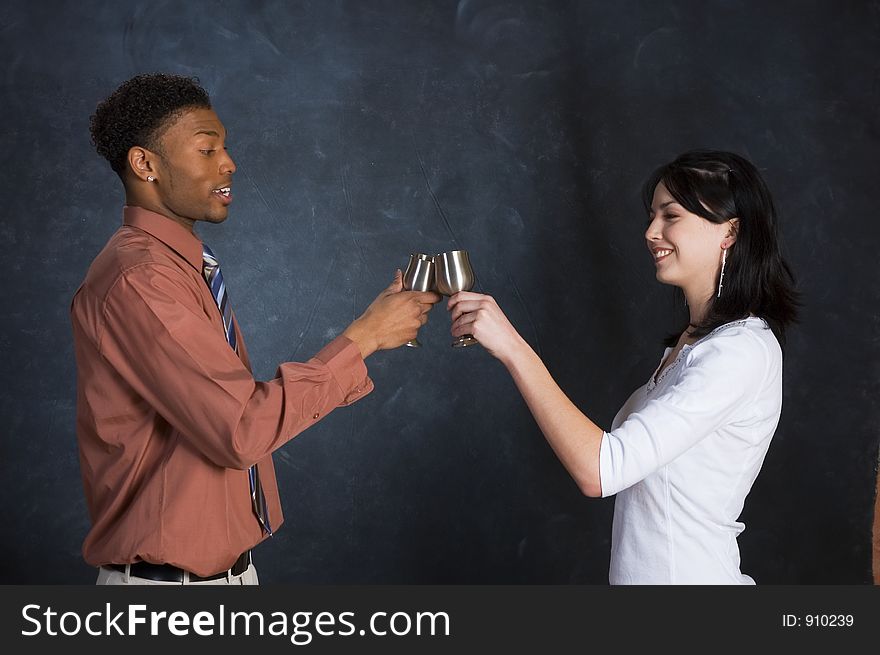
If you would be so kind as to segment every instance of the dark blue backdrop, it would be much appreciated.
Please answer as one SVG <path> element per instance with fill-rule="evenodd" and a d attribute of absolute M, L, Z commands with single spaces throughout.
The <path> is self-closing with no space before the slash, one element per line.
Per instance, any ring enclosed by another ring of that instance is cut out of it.
<path fill-rule="evenodd" d="M 606 428 L 619 406 L 650 375 L 662 351 L 660 340 L 674 324 L 672 291 L 656 283 L 643 241 L 644 217 L 637 190 L 650 169 L 688 148 L 713 147 L 739 151 L 761 167 L 781 207 L 786 255 L 797 272 L 807 306 L 786 350 L 784 413 L 765 466 L 745 506 L 742 567 L 760 583 L 861 583 L 870 581 L 870 527 L 878 444 L 878 294 L 875 184 L 878 142 L 880 12 L 877 2 L 540 2 L 513 0 L 322 2 L 153 2 L 6 2 L 0 7 L 2 267 L 0 508 L 0 582 L 93 582 L 94 572 L 81 561 L 80 546 L 88 527 L 78 467 L 75 433 L 75 370 L 68 316 L 68 303 L 92 258 L 120 223 L 123 195 L 116 177 L 90 147 L 87 122 L 97 102 L 134 73 L 168 71 L 200 77 L 229 131 L 229 146 L 237 164 L 236 201 L 226 224 L 200 230 L 220 257 L 259 378 L 271 378 L 279 361 L 308 358 L 359 314 L 411 252 L 469 248 L 482 290 L 493 294 L 575 402 Z M 378 354 L 367 362 L 377 390 L 368 399 L 331 415 L 279 451 L 275 459 L 288 523 L 256 556 L 264 581 L 332 583 L 605 583 L 613 501 L 584 499 L 545 443 L 503 368 L 480 349 L 451 350 L 447 315 L 438 307 L 420 336 L 425 348 Z"/>

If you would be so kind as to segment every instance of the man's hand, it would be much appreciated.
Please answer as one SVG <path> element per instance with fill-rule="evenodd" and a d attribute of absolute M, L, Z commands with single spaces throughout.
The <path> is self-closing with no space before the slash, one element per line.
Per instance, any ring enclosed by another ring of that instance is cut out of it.
<path fill-rule="evenodd" d="M 371 303 L 362 316 L 355 320 L 342 334 L 358 345 L 364 359 L 377 350 L 393 349 L 416 337 L 420 327 L 427 322 L 427 314 L 435 303 L 439 302 L 440 296 L 433 292 L 403 291 L 402 272 L 398 270 L 392 283 Z"/>

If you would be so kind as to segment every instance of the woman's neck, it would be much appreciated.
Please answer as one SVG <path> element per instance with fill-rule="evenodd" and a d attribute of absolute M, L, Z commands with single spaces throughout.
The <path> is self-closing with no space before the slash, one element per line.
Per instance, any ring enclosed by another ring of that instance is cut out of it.
<path fill-rule="evenodd" d="M 716 291 L 711 281 L 709 284 L 692 284 L 680 287 L 685 296 L 689 313 L 689 322 L 692 326 L 701 324 L 707 315 Z"/>
<path fill-rule="evenodd" d="M 710 300 L 700 300 L 701 296 L 692 297 L 685 293 L 689 314 L 689 322 L 691 326 L 696 326 L 702 323 L 708 312 L 710 304 Z"/>

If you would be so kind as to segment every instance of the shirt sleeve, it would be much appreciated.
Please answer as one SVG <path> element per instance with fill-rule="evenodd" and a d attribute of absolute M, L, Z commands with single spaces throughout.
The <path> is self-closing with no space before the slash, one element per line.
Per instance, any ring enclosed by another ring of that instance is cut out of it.
<path fill-rule="evenodd" d="M 763 344 L 753 335 L 744 330 L 728 330 L 696 345 L 685 356 L 682 372 L 675 383 L 650 400 L 639 410 L 627 416 L 617 428 L 603 434 L 600 450 L 600 476 L 603 498 L 615 494 L 640 481 L 661 468 L 728 422 L 735 419 L 737 412 L 746 411 L 761 389 L 768 371 L 769 357 Z"/>
<path fill-rule="evenodd" d="M 338 406 L 351 404 L 374 389 L 357 345 L 344 337 L 337 338 L 306 363 L 281 363 L 274 380 L 259 383 L 227 343 L 222 330 L 202 308 L 201 302 L 187 279 L 171 267 L 152 264 L 132 268 L 119 279 L 104 301 L 104 327 L 97 344 L 102 354 L 137 394 L 198 450 L 219 466 L 243 469 L 259 461 Z"/>

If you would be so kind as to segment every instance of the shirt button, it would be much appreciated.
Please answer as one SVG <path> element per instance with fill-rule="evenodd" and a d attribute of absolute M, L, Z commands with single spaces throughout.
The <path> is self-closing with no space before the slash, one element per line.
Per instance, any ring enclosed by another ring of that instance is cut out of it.
<path fill-rule="evenodd" d="M 319 413 L 315 413 L 313 416 L 313 419 L 318 419 L 319 417 Z"/>

